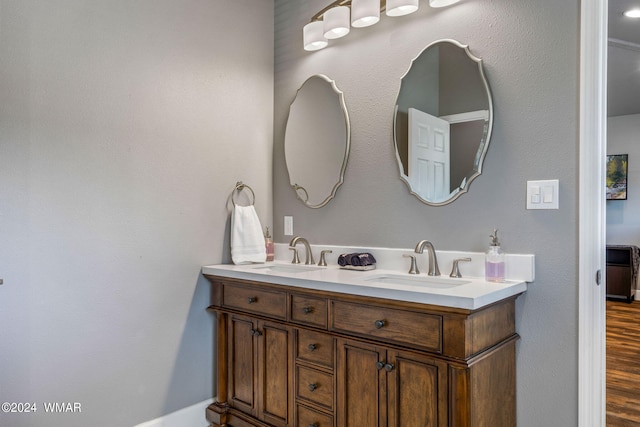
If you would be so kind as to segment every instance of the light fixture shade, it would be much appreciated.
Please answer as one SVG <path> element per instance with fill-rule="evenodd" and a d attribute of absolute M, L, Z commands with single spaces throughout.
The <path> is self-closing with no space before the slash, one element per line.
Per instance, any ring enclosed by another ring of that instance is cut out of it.
<path fill-rule="evenodd" d="M 456 3 L 460 1 L 461 0 L 429 0 L 429 5 L 434 8 L 445 7 Z"/>
<path fill-rule="evenodd" d="M 380 18 L 380 0 L 352 0 L 351 7 L 351 25 L 356 28 L 366 27 L 374 24 L 378 22 Z"/>
<path fill-rule="evenodd" d="M 350 9 L 346 6 L 339 6 L 331 8 L 323 14 L 324 29 L 324 37 L 328 39 L 336 39 L 344 36 L 348 34 L 350 30 Z"/>
<path fill-rule="evenodd" d="M 391 17 L 400 16 L 406 15 L 414 12 L 418 10 L 419 6 L 419 0 L 387 0 L 386 5 L 386 15 Z"/>
<path fill-rule="evenodd" d="M 321 49 L 327 46 L 328 42 L 325 38 L 323 34 L 324 30 L 323 31 L 324 26 L 322 21 L 315 21 L 307 24 L 303 27 L 303 45 L 305 50 L 309 51 L 313 51 Z"/>
<path fill-rule="evenodd" d="M 632 9 L 624 12 L 623 15 L 630 18 L 640 18 L 640 9 Z"/>

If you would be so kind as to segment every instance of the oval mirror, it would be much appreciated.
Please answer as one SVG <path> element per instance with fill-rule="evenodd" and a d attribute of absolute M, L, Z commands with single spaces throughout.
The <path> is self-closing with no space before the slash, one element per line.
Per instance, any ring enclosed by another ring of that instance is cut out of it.
<path fill-rule="evenodd" d="M 394 126 L 394 139 L 401 178 L 409 187 L 411 193 L 427 204 L 437 206 L 450 203 L 467 191 L 472 180 L 481 174 L 483 160 L 488 147 L 492 128 L 493 112 L 490 90 L 483 71 L 482 60 L 472 55 L 467 46 L 453 40 L 440 40 L 426 47 L 418 57 L 414 59 L 408 71 L 402 78 L 395 109 Z"/>
<path fill-rule="evenodd" d="M 309 208 L 319 208 L 325 205 L 334 197 L 338 187 L 342 185 L 350 147 L 350 128 L 348 115 L 342 92 L 338 89 L 334 81 L 323 75 L 314 75 L 303 83 L 290 107 L 285 133 L 284 149 L 287 168 L 291 185 L 299 199 Z"/>

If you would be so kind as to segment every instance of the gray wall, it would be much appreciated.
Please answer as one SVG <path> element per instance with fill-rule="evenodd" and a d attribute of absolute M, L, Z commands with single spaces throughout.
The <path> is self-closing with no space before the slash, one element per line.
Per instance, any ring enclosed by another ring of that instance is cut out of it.
<path fill-rule="evenodd" d="M 640 135 L 640 115 L 625 115 L 625 116 L 608 117 L 607 128 L 607 148 L 608 154 L 628 154 L 628 187 L 627 200 L 619 201 L 606 201 L 607 227 L 607 244 L 640 245 L 640 217 L 637 213 L 640 209 L 640 144 L 638 144 L 638 135 Z"/>
<path fill-rule="evenodd" d="M 271 165 L 273 113 L 273 2 L 248 0 L 190 0 L 177 2 L 169 0 L 0 0 L 0 241 L 0 350 L 0 402 L 80 402 L 81 414 L 46 414 L 40 405 L 36 414 L 0 415 L 0 426 L 130 426 L 213 397 L 213 317 L 205 311 L 209 303 L 209 286 L 199 275 L 201 265 L 229 261 L 227 198 L 237 180 L 243 180 L 255 189 L 257 210 L 264 225 L 272 225 Z"/>
<path fill-rule="evenodd" d="M 347 37 L 331 42 L 329 48 L 313 53 L 302 51 L 302 26 L 328 2 L 324 0 L 276 0 L 274 148 L 274 230 L 277 243 L 290 240 L 283 235 L 283 215 L 294 216 L 294 233 L 305 236 L 313 243 L 412 248 L 423 237 L 432 240 L 438 249 L 480 251 L 487 247 L 491 228 L 499 227 L 505 252 L 536 254 L 536 280 L 517 302 L 517 328 L 522 337 L 518 345 L 518 427 L 577 426 L 578 365 L 577 284 L 578 95 L 579 1 L 549 2 L 545 0 L 467 0 L 447 9 L 430 9 L 424 0 L 418 13 L 400 18 L 383 17 L 376 26 L 353 30 Z M 494 98 L 495 116 L 493 135 L 482 175 L 472 183 L 470 192 L 446 207 L 428 207 L 414 198 L 400 180 L 392 140 L 393 109 L 400 81 L 411 61 L 429 42 L 449 37 L 470 45 L 472 53 L 482 58 Z M 318 210 L 306 209 L 288 186 L 282 144 L 288 108 L 297 88 L 311 75 L 318 72 L 332 77 L 344 94 L 352 125 L 351 154 L 343 185 L 328 206 Z M 560 179 L 560 210 L 526 211 L 525 206 L 526 180 Z"/>

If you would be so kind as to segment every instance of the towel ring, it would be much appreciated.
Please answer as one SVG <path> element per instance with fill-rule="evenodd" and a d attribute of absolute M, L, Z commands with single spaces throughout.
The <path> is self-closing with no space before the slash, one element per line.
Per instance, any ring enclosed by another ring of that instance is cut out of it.
<path fill-rule="evenodd" d="M 238 193 L 246 189 L 250 191 L 252 198 L 251 204 L 249 205 L 254 205 L 255 201 L 255 194 L 251 187 L 247 185 L 240 181 L 239 180 L 236 184 L 232 193 L 232 202 L 235 207 L 236 205 L 235 196 L 237 191 Z"/>

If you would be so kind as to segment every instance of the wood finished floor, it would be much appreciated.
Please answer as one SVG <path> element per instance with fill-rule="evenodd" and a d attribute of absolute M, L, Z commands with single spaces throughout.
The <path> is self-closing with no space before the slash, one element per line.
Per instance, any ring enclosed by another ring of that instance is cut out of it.
<path fill-rule="evenodd" d="M 607 366 L 606 381 L 607 396 L 606 411 L 606 427 L 623 427 L 640 426 L 640 301 L 635 301 L 630 304 L 623 302 L 607 301 L 606 325 L 606 362 Z"/>

